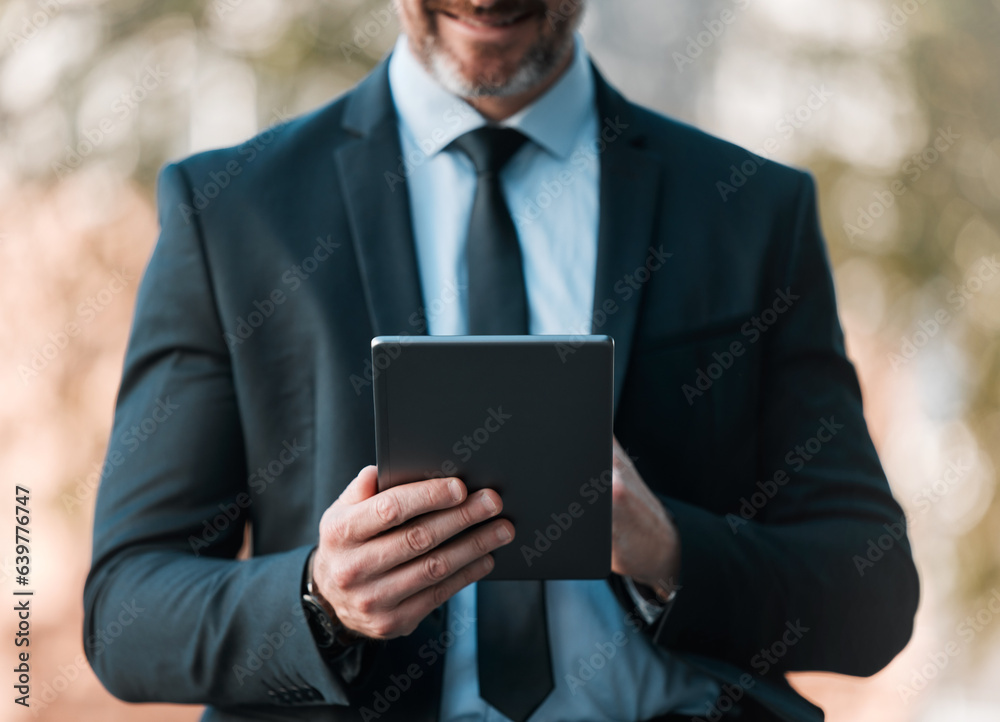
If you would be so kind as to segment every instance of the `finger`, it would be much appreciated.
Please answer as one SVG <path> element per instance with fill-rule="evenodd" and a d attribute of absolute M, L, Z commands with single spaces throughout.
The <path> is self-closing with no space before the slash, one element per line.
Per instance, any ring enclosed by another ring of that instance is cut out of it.
<path fill-rule="evenodd" d="M 374 575 L 389 571 L 435 548 L 464 530 L 498 515 L 502 509 L 502 500 L 494 490 L 482 490 L 470 496 L 458 507 L 429 513 L 412 520 L 399 528 L 366 544 L 364 564 Z"/>
<path fill-rule="evenodd" d="M 627 482 L 631 482 L 633 477 L 637 477 L 638 475 L 633 459 L 627 450 L 618 443 L 616 439 L 613 449 L 612 471 L 613 481 Z"/>
<path fill-rule="evenodd" d="M 628 454 L 615 437 L 613 437 L 613 467 L 617 469 L 626 468 L 631 465 L 631 459 Z"/>
<path fill-rule="evenodd" d="M 453 478 L 440 478 L 404 484 L 380 492 L 348 509 L 344 525 L 348 541 L 360 543 L 402 524 L 417 516 L 430 512 L 453 507 L 464 501 L 466 497 L 466 487 L 460 480 Z"/>
<path fill-rule="evenodd" d="M 443 604 L 465 587 L 486 577 L 494 568 L 493 556 L 487 555 L 474 561 L 438 583 L 417 593 L 400 603 L 396 610 L 397 618 L 405 623 L 408 630 L 411 625 L 415 629 L 417 624 L 435 609 Z"/>
<path fill-rule="evenodd" d="M 445 545 L 429 552 L 386 574 L 379 582 L 379 597 L 388 608 L 396 606 L 420 591 L 439 584 L 460 570 L 512 541 L 514 537 L 514 528 L 510 520 L 500 519 L 475 529 Z"/>
<path fill-rule="evenodd" d="M 629 490 L 628 477 L 631 476 L 627 462 L 620 457 L 616 453 L 613 459 L 612 482 L 611 492 L 613 513 L 613 518 L 616 518 L 622 508 L 629 500 Z"/>
<path fill-rule="evenodd" d="M 338 500 L 346 504 L 356 504 L 372 497 L 377 493 L 377 467 L 372 464 L 363 468 L 358 475 L 344 490 L 341 494 Z"/>

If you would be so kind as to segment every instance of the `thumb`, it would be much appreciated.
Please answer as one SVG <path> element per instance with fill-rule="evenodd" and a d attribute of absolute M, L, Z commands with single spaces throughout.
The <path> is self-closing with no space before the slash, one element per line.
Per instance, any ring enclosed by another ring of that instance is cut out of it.
<path fill-rule="evenodd" d="M 356 504 L 366 500 L 372 497 L 378 492 L 377 471 L 377 467 L 372 464 L 363 468 L 355 479 L 347 486 L 337 500 L 347 504 Z"/>
<path fill-rule="evenodd" d="M 631 459 L 626 451 L 621 445 L 617 438 L 613 436 L 613 457 L 612 461 L 613 465 L 613 470 L 616 471 L 627 469 L 631 466 Z"/>

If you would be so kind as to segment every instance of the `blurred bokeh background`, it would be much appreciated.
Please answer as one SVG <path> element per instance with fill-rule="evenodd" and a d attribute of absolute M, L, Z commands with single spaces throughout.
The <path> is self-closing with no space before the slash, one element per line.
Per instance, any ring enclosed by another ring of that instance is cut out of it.
<path fill-rule="evenodd" d="M 1000 719 L 1000 613 L 1000 572 L 1000 498 L 996 497 L 1000 439 L 1000 0 L 591 0 L 582 33 L 600 68 L 631 98 L 743 145 L 769 159 L 808 168 L 815 174 L 849 347 L 864 388 L 868 421 L 896 495 L 906 510 L 924 588 L 916 632 L 910 645 L 886 670 L 867 680 L 820 674 L 794 675 L 793 683 L 838 722 L 982 721 Z M 135 291 L 158 230 L 152 197 L 156 171 L 165 161 L 214 146 L 235 144 L 272 123 L 328 102 L 358 81 L 392 45 L 399 28 L 390 0 L 226 0 L 144 3 L 137 0 L 2 0 L 0 12 L 0 461 L 5 491 L 19 484 L 32 488 L 33 709 L 0 700 L 0 719 L 95 720 L 196 720 L 198 709 L 165 706 L 135 707 L 116 701 L 103 690 L 81 656 L 82 586 L 88 565 L 97 473 L 106 444 Z M 3 669 L 13 665 L 13 614 L 1 616 Z M 14 585 L 13 542 L 0 549 L 0 573 L 6 594 Z M 11 514 L 4 514 L 5 539 L 13 539 Z"/>

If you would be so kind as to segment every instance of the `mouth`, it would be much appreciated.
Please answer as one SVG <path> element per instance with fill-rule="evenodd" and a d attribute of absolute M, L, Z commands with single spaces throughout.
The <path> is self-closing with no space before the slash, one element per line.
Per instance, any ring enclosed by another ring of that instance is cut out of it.
<path fill-rule="evenodd" d="M 438 14 L 457 29 L 467 34 L 484 39 L 500 39 L 507 37 L 523 27 L 532 16 L 531 12 L 503 15 L 495 15 L 487 14 L 471 16 L 467 15 L 460 15 L 442 10 Z"/>

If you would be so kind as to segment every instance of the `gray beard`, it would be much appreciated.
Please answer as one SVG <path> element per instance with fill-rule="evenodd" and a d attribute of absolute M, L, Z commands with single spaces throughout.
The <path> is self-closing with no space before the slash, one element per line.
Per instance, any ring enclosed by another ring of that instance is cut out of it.
<path fill-rule="evenodd" d="M 574 47 L 573 35 L 569 33 L 555 49 L 537 47 L 531 50 L 523 63 L 505 83 L 497 84 L 484 80 L 478 83 L 466 79 L 462 73 L 457 62 L 438 46 L 434 39 L 429 39 L 421 51 L 432 77 L 451 94 L 466 98 L 489 97 L 507 97 L 525 92 L 535 87 L 544 81 Z"/>

